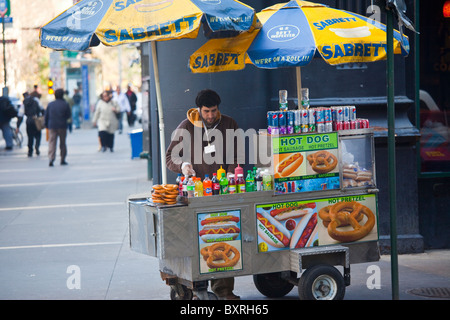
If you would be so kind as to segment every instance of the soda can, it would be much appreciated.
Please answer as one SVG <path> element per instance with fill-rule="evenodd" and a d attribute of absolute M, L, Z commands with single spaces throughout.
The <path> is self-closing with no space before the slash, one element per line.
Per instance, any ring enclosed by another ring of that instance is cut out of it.
<path fill-rule="evenodd" d="M 316 111 L 316 124 L 322 123 L 323 125 L 324 121 L 324 112 L 323 108 L 317 108 Z"/>
<path fill-rule="evenodd" d="M 360 124 L 360 128 L 369 128 L 369 120 L 367 119 L 359 119 Z"/>
<path fill-rule="evenodd" d="M 271 126 L 273 127 L 277 127 L 277 128 L 279 127 L 278 112 L 274 111 L 272 111 L 271 114 L 271 118 L 272 118 L 271 122 Z"/>
<path fill-rule="evenodd" d="M 332 118 L 331 109 L 329 108 L 324 108 L 324 121 L 325 123 L 330 122 L 330 123 L 332 122 Z"/>
<path fill-rule="evenodd" d="M 316 124 L 316 128 L 318 133 L 324 133 L 325 131 L 325 125 L 322 121 L 322 123 L 318 123 Z"/>
<path fill-rule="evenodd" d="M 354 106 L 349 106 L 349 118 L 351 121 L 355 121 L 356 119 L 356 107 Z"/>
<path fill-rule="evenodd" d="M 355 120 L 350 120 L 350 129 L 359 129 L 360 127 L 360 122 Z"/>
<path fill-rule="evenodd" d="M 350 121 L 343 121 L 343 130 L 349 130 L 350 128 Z"/>
<path fill-rule="evenodd" d="M 272 120 L 271 116 L 272 118 L 272 111 L 268 111 L 267 114 L 267 127 L 271 127 L 272 126 L 271 124 Z"/>
<path fill-rule="evenodd" d="M 280 111 L 276 113 L 278 113 L 278 125 L 281 129 L 281 127 L 286 127 L 287 125 L 287 117 L 286 112 Z"/>
<path fill-rule="evenodd" d="M 335 121 L 334 124 L 335 131 L 338 131 L 343 130 L 343 121 Z"/>
<path fill-rule="evenodd" d="M 347 106 L 342 107 L 343 109 L 343 121 L 349 121 L 350 119 L 349 111 L 349 107 Z"/>
<path fill-rule="evenodd" d="M 309 124 L 315 123 L 316 121 L 316 112 L 315 108 L 312 108 L 308 109 L 308 116 Z"/>
<path fill-rule="evenodd" d="M 293 111 L 295 116 L 294 125 L 294 133 L 301 133 L 301 115 L 300 110 L 295 110 Z"/>
<path fill-rule="evenodd" d="M 287 126 L 292 126 L 293 128 L 295 121 L 295 112 L 291 110 L 289 110 L 286 112 L 287 118 Z"/>
<path fill-rule="evenodd" d="M 304 124 L 302 123 L 301 127 L 301 131 L 302 133 L 306 133 L 309 132 L 309 124 Z"/>
<path fill-rule="evenodd" d="M 324 132 L 332 132 L 333 130 L 333 126 L 331 121 L 327 122 L 325 122 L 324 127 Z"/>
<path fill-rule="evenodd" d="M 339 106 L 337 107 L 335 107 L 336 113 L 336 121 L 344 121 L 344 112 L 343 107 Z"/>
<path fill-rule="evenodd" d="M 304 124 L 308 124 L 309 122 L 308 114 L 308 110 L 304 109 L 300 109 L 302 110 L 298 110 L 300 111 L 301 118 L 301 122 L 302 126 Z"/>

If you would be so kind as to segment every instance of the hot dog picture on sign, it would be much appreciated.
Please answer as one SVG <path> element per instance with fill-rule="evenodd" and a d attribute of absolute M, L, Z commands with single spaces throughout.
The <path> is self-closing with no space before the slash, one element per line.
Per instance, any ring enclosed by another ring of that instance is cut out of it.
<path fill-rule="evenodd" d="M 342 243 L 347 243 L 363 241 L 378 241 L 376 198 L 374 194 L 366 195 L 321 199 L 309 201 L 298 201 L 256 205 L 256 213 L 258 240 L 258 252 L 267 252 L 279 250 L 294 249 Z"/>
<path fill-rule="evenodd" d="M 210 213 L 200 213 L 197 215 L 199 235 L 200 265 L 200 273 L 207 273 L 240 270 L 242 269 L 242 264 L 241 227 L 240 210 L 227 211 Z"/>
<path fill-rule="evenodd" d="M 276 137 L 272 140 L 274 172 L 274 188 L 276 194 L 294 193 L 315 191 L 336 189 L 340 188 L 339 170 L 338 145 L 337 133 L 329 133 L 307 134 Z"/>

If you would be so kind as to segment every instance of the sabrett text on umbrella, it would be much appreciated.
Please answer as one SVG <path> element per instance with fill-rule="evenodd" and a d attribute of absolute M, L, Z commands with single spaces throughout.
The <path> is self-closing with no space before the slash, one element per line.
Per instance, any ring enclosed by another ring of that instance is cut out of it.
<path fill-rule="evenodd" d="M 332 58 L 336 58 L 352 56 L 367 57 L 378 57 L 380 54 L 380 48 L 384 48 L 383 49 L 385 53 L 387 45 L 384 43 L 345 43 L 343 44 L 336 44 L 332 46 L 328 45 L 327 46 L 323 46 L 321 50 L 323 58 L 327 60 Z"/>
<path fill-rule="evenodd" d="M 210 66 L 221 66 L 231 64 L 239 64 L 238 59 L 240 55 L 241 54 L 235 53 L 218 53 L 216 54 L 212 53 L 214 54 L 209 54 L 201 55 L 195 58 L 194 63 L 192 67 L 195 69 L 202 68 L 206 68 Z"/>
<path fill-rule="evenodd" d="M 138 40 L 152 37 L 153 36 L 160 36 L 169 35 L 180 32 L 184 30 L 192 30 L 197 19 L 197 16 L 192 16 L 186 17 L 165 23 L 151 26 L 149 26 L 146 28 L 137 27 L 130 30 L 126 29 L 109 29 L 104 32 L 105 40 L 110 43 L 113 43 L 118 41 L 133 40 Z"/>
<path fill-rule="evenodd" d="M 346 18 L 340 18 L 328 19 L 318 22 L 313 23 L 313 24 L 317 29 L 318 31 L 323 30 L 327 27 L 333 25 L 337 23 L 354 22 L 358 21 L 353 17 L 348 17 Z"/>

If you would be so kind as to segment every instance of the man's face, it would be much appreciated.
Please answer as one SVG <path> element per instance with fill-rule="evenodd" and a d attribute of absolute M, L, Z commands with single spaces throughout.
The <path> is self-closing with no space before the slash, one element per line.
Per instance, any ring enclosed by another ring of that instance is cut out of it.
<path fill-rule="evenodd" d="M 200 113 L 201 117 L 207 126 L 209 126 L 213 125 L 216 119 L 218 112 L 218 106 L 214 106 L 210 107 L 202 106 L 200 110 Z"/>

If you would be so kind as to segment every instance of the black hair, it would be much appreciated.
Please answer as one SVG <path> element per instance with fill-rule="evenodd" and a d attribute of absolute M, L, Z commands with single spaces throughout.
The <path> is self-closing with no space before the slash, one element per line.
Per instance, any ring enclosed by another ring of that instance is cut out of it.
<path fill-rule="evenodd" d="M 196 103 L 197 107 L 201 108 L 203 106 L 207 107 L 218 106 L 221 102 L 220 96 L 214 91 L 210 89 L 206 89 L 199 92 L 196 98 Z"/>
<path fill-rule="evenodd" d="M 55 99 L 63 99 L 64 95 L 64 90 L 62 89 L 56 89 L 54 95 L 55 95 Z"/>

